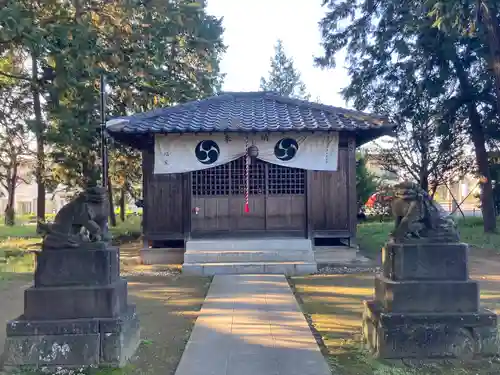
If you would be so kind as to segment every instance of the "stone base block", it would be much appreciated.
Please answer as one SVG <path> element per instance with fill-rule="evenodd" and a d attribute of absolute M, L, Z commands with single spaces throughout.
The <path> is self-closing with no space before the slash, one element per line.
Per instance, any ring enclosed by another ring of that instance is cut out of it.
<path fill-rule="evenodd" d="M 103 286 L 82 286 L 60 287 L 33 287 L 25 290 L 25 305 L 24 316 L 30 320 L 90 318 L 110 318 L 117 317 L 127 306 L 127 281 L 123 278 L 112 284 Z"/>
<path fill-rule="evenodd" d="M 108 247 L 108 248 L 92 250 L 89 249 L 47 250 L 37 253 L 37 265 L 35 273 L 34 282 L 35 287 L 68 286 L 72 286 L 76 285 L 81 286 L 106 285 L 116 282 L 119 278 L 119 268 L 120 264 L 119 251 L 118 247 Z"/>
<path fill-rule="evenodd" d="M 478 311 L 479 305 L 479 287 L 477 281 L 393 281 L 377 274 L 375 281 L 375 299 L 382 306 L 386 312 L 403 313 L 435 312 L 433 313 L 452 312 L 472 313 Z"/>
<path fill-rule="evenodd" d="M 468 251 L 468 245 L 464 243 L 437 243 L 403 244 L 394 243 L 388 242 L 382 250 L 382 265 L 383 275 L 387 278 L 397 281 L 412 280 L 443 280 L 466 281 L 468 278 L 468 269 L 467 265 Z"/>
<path fill-rule="evenodd" d="M 140 250 L 140 255 L 141 263 L 146 265 L 163 264 L 184 264 L 184 258 L 185 248 L 145 248 Z"/>
<path fill-rule="evenodd" d="M 28 320 L 23 316 L 7 323 L 7 335 L 3 357 L 3 365 L 5 370 L 13 370 L 21 368 L 31 368 L 35 369 L 60 367 L 67 368 L 78 368 L 90 366 L 102 366 L 123 367 L 135 352 L 140 342 L 140 331 L 139 320 L 134 306 L 128 306 L 126 312 L 114 319 L 82 319 L 43 321 Z"/>
<path fill-rule="evenodd" d="M 491 311 L 483 309 L 476 313 L 433 313 L 405 314 L 383 313 L 375 301 L 366 301 L 363 319 L 363 337 L 368 348 L 376 358 L 390 359 L 413 358 L 448 358 L 469 359 L 482 356 L 494 356 L 498 354 L 497 316 Z"/>
<path fill-rule="evenodd" d="M 211 276 L 218 275 L 241 274 L 283 274 L 287 276 L 297 276 L 311 274 L 317 272 L 317 264 L 314 262 L 263 262 L 241 263 L 236 262 L 232 263 L 183 263 L 182 272 L 184 275 L 195 276 Z"/>

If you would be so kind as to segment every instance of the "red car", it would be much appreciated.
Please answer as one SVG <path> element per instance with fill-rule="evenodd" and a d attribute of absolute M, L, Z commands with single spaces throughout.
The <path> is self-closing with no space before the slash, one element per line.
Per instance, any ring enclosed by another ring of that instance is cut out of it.
<path fill-rule="evenodd" d="M 372 194 L 369 198 L 364 205 L 368 212 L 368 214 L 385 215 L 390 215 L 391 207 L 390 209 L 390 204 L 393 198 L 393 196 L 383 191 L 379 191 Z"/>

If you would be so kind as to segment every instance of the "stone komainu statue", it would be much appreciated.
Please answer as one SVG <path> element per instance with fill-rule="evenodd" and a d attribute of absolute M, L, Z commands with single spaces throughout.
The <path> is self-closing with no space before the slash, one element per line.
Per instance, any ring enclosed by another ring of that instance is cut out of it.
<path fill-rule="evenodd" d="M 106 189 L 101 187 L 91 187 L 78 195 L 58 212 L 53 223 L 49 224 L 42 224 L 41 229 L 46 232 L 42 244 L 42 250 L 51 249 L 77 248 L 86 247 L 92 248 L 105 245 L 110 240 L 110 236 L 107 230 L 107 219 L 109 211 L 109 202 Z"/>
<path fill-rule="evenodd" d="M 452 218 L 444 210 L 440 205 L 433 201 L 426 191 L 422 189 L 419 185 L 411 182 L 402 182 L 393 187 L 395 195 L 392 204 L 392 212 L 395 218 L 395 228 L 391 235 L 392 240 L 396 242 L 402 242 L 415 240 L 441 242 L 455 242 L 459 241 L 459 237 L 456 225 Z"/>

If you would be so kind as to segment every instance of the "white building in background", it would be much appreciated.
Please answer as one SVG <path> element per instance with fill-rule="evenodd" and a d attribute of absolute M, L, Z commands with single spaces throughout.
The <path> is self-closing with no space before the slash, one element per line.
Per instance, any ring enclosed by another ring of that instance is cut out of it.
<path fill-rule="evenodd" d="M 460 210 L 457 209 L 457 201 L 460 206 L 460 208 L 466 216 L 478 216 L 482 213 L 479 207 L 480 202 L 478 197 L 480 193 L 480 185 L 478 180 L 479 179 L 472 175 L 466 175 L 458 181 L 449 182 L 446 187 L 445 185 L 439 186 L 436 192 L 435 199 L 438 202 L 448 211 L 460 214 Z"/>
<path fill-rule="evenodd" d="M 19 175 L 27 182 L 19 182 L 15 192 L 14 205 L 16 215 L 27 215 L 31 214 L 36 215 L 37 211 L 37 184 L 34 177 L 29 177 L 34 167 L 30 165 L 24 165 L 19 168 Z M 45 197 L 46 213 L 55 213 L 63 206 L 67 203 L 73 194 L 62 191 L 58 191 L 54 193 L 47 193 Z M 7 206 L 8 200 L 7 191 L 0 185 L 0 215 L 3 215 Z"/>
<path fill-rule="evenodd" d="M 37 184 L 34 177 L 29 177 L 34 168 L 31 164 L 19 168 L 19 175 L 27 182 L 20 182 L 16 189 L 14 202 L 16 215 L 37 215 Z M 66 190 L 64 186 L 60 186 L 54 193 L 46 193 L 45 198 L 45 214 L 55 214 L 67 203 L 71 200 L 77 191 Z M 8 202 L 8 197 L 4 188 L 0 184 L 0 216 L 3 216 Z M 127 195 L 126 209 L 135 212 L 143 212 L 135 204 L 135 200 Z M 115 203 L 115 209 L 117 208 Z"/>

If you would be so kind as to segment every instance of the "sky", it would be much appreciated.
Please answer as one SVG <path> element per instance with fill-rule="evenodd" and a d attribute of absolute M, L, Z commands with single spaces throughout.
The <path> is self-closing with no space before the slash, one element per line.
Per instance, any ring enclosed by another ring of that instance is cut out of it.
<path fill-rule="evenodd" d="M 222 72 L 226 74 L 223 91 L 259 91 L 260 77 L 267 76 L 270 66 L 270 59 L 274 54 L 274 46 L 278 38 L 282 39 L 285 50 L 288 56 L 293 58 L 296 69 L 300 71 L 302 79 L 311 95 L 311 100 L 319 99 L 323 104 L 349 108 L 338 92 L 350 82 L 344 67 L 344 55 L 339 55 L 336 69 L 323 70 L 314 66 L 313 57 L 322 54 L 320 32 L 318 24 L 326 11 L 321 6 L 321 0 L 208 0 L 207 13 L 219 17 L 223 17 L 224 35 L 224 42 L 228 48 L 221 65 Z"/>

